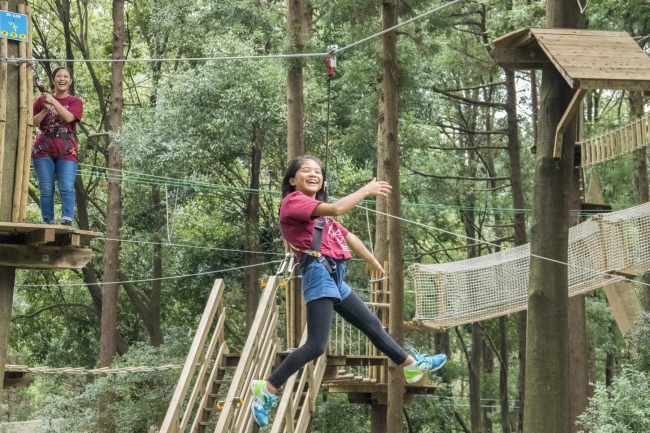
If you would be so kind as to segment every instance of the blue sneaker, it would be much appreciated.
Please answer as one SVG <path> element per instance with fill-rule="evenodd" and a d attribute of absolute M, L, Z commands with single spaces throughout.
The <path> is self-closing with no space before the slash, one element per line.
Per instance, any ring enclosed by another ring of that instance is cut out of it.
<path fill-rule="evenodd" d="M 405 367 L 404 372 L 407 383 L 414 383 L 419 381 L 426 373 L 435 371 L 441 368 L 445 363 L 447 359 L 447 356 L 443 354 L 434 355 L 434 356 L 421 355 L 418 351 L 414 350 L 413 355 L 417 364 L 412 367 Z"/>
<path fill-rule="evenodd" d="M 251 404 L 251 408 L 255 421 L 262 427 L 268 426 L 268 416 L 270 411 L 277 403 L 277 397 L 269 394 L 265 392 L 266 381 L 262 380 L 253 380 L 250 389 L 253 395 L 253 399 Z"/>

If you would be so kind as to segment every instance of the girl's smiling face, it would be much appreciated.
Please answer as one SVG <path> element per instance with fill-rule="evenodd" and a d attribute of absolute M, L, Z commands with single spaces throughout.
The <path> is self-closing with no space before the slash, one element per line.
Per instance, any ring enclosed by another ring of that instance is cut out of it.
<path fill-rule="evenodd" d="M 317 162 L 312 159 L 305 159 L 302 165 L 295 175 L 289 179 L 289 183 L 296 188 L 296 190 L 312 198 L 315 198 L 318 191 L 322 188 L 323 182 L 323 178 L 321 166 Z"/>

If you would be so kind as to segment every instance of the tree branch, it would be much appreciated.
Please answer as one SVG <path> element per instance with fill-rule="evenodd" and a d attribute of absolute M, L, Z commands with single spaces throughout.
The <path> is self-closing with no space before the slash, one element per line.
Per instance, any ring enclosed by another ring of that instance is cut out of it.
<path fill-rule="evenodd" d="M 488 102 L 477 100 L 472 99 L 457 95 L 436 87 L 435 85 L 430 88 L 435 92 L 443 95 L 447 97 L 461 102 L 466 104 L 485 107 L 497 108 L 505 110 L 506 106 L 505 104 L 499 103 Z"/>
<path fill-rule="evenodd" d="M 13 321 L 17 320 L 24 319 L 32 318 L 44 312 L 55 308 L 66 307 L 79 307 L 84 308 L 88 310 L 93 313 L 96 311 L 93 308 L 85 304 L 77 303 L 63 303 L 59 304 L 56 304 L 48 306 L 34 312 L 27 314 L 13 316 L 11 319 Z"/>
<path fill-rule="evenodd" d="M 456 411 L 454 411 L 454 415 L 456 419 L 461 426 L 464 432 L 465 433 L 471 433 L 470 429 L 467 426 L 463 420 L 460 414 Z"/>
<path fill-rule="evenodd" d="M 437 126 L 441 128 L 450 129 L 461 132 L 474 134 L 479 135 L 487 135 L 496 134 L 507 135 L 509 131 L 505 130 L 481 131 L 473 130 L 456 126 L 443 124 L 441 123 L 437 123 Z M 504 149 L 508 146 L 500 146 Z"/>
<path fill-rule="evenodd" d="M 439 179 L 465 180 L 472 181 L 489 181 L 493 180 L 495 181 L 502 180 L 506 180 L 510 178 L 508 176 L 486 177 L 477 177 L 455 176 L 444 176 L 429 174 L 422 173 L 415 170 L 408 168 L 414 174 L 420 175 L 424 177 L 427 177 Z"/>
<path fill-rule="evenodd" d="M 448 89 L 444 91 L 449 92 L 453 92 L 469 90 L 479 89 L 492 87 L 497 86 L 505 85 L 507 83 L 504 81 L 500 82 L 497 82 L 466 87 L 453 89 Z"/>
<path fill-rule="evenodd" d="M 508 149 L 508 147 L 506 146 L 483 146 L 467 148 L 468 147 L 443 147 L 431 146 L 427 146 L 428 149 L 437 150 L 454 150 L 461 151 L 459 150 L 466 151 L 474 150 L 489 149 Z"/>

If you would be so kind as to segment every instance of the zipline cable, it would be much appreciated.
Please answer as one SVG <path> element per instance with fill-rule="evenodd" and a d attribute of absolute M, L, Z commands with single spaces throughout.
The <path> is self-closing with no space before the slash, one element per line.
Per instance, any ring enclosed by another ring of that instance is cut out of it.
<path fill-rule="evenodd" d="M 254 55 L 225 56 L 194 58 L 155 58 L 133 59 L 30 59 L 10 57 L 0 57 L 0 61 L 19 64 L 21 63 L 46 62 L 58 62 L 97 63 L 108 63 L 153 62 L 207 61 L 228 60 L 255 60 L 316 57 L 326 57 L 329 53 L 303 53 L 281 54 L 274 54 L 258 56 Z M 342 52 L 363 43 L 430 15 L 455 4 L 467 1 L 468 0 L 455 0 L 423 13 L 406 21 L 340 48 L 335 52 Z"/>

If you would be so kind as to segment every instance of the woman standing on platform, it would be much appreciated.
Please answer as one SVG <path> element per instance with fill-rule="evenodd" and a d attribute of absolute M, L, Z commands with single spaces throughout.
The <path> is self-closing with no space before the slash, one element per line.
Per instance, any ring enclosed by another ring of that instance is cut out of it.
<path fill-rule="evenodd" d="M 63 66 L 59 66 L 53 72 L 52 85 L 54 89 L 52 93 L 44 93 L 34 101 L 32 125 L 38 125 L 41 132 L 36 138 L 32 150 L 32 158 L 40 192 L 40 203 L 42 218 L 46 224 L 55 224 L 54 211 L 54 182 L 56 177 L 61 195 L 62 209 L 61 224 L 71 226 L 73 220 L 75 204 L 75 196 L 74 183 L 78 166 L 77 156 L 78 146 L 76 139 L 76 123 L 81 120 L 83 112 L 83 103 L 81 99 L 68 93 L 72 82 L 70 70 Z"/>
<path fill-rule="evenodd" d="M 326 203 L 323 185 L 325 171 L 320 159 L 308 156 L 301 156 L 291 160 L 282 182 L 283 200 L 280 209 L 280 227 L 283 236 L 298 256 L 302 278 L 302 289 L 307 309 L 307 338 L 305 344 L 290 353 L 275 371 L 265 380 L 254 380 L 251 385 L 253 399 L 251 407 L 255 421 L 262 427 L 267 426 L 269 413 L 277 399 L 276 392 L 289 378 L 309 362 L 321 356 L 326 350 L 334 311 L 363 332 L 376 347 L 395 363 L 403 367 L 406 381 L 411 384 L 419 381 L 425 374 L 437 370 L 443 366 L 447 358 L 442 354 L 432 356 L 422 355 L 416 351 L 411 356 L 386 332 L 380 321 L 344 281 L 346 263 L 353 251 L 363 258 L 367 265 L 367 270 L 384 273 L 380 264 L 359 239 L 334 219 L 352 209 L 367 196 L 388 196 L 392 187 L 386 182 L 373 180 L 357 191 L 332 203 Z"/>

